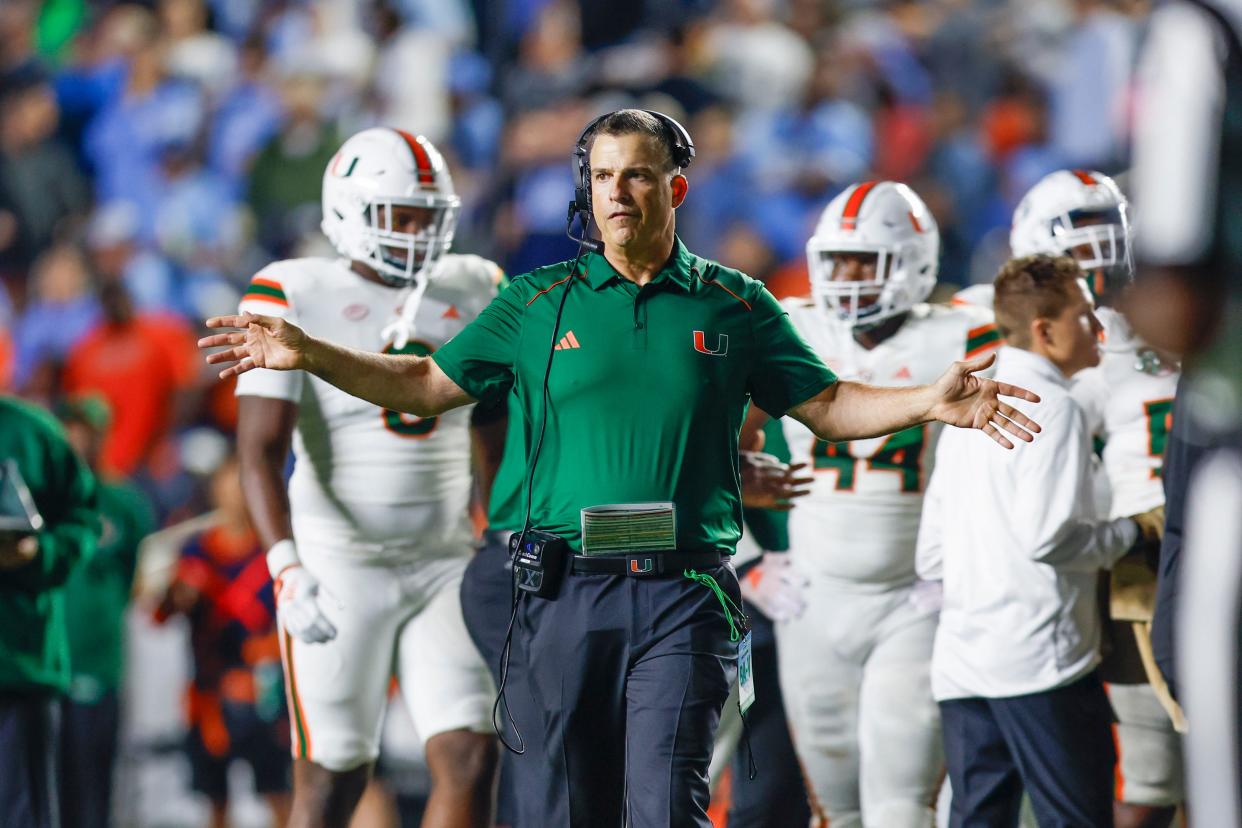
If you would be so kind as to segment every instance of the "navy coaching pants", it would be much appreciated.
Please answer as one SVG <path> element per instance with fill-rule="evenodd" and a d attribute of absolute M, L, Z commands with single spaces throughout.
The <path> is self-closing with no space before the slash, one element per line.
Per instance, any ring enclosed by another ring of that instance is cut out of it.
<path fill-rule="evenodd" d="M 518 755 L 502 747 L 497 812 L 497 824 L 523 828 L 539 828 L 540 805 L 529 792 L 537 782 L 542 753 L 542 718 L 536 711 L 525 676 L 525 658 L 522 654 L 522 637 L 516 631 L 512 641 L 508 678 L 505 689 L 505 701 L 525 744 L 525 753 Z M 512 575 L 507 566 L 509 532 L 487 530 L 484 535 L 484 544 L 467 566 L 461 585 L 462 609 L 468 631 L 499 687 L 500 679 L 500 660 L 512 606 Z M 502 707 L 497 717 L 509 744 L 517 747 L 517 738 Z"/>
<path fill-rule="evenodd" d="M 58 700 L 50 692 L 46 694 L 0 694 L 0 824 L 7 828 L 57 828 L 62 824 L 59 817 L 59 772 L 60 708 Z"/>
<path fill-rule="evenodd" d="M 540 788 L 530 791 L 544 808 L 539 825 L 549 828 L 619 828 L 625 818 L 628 828 L 711 828 L 706 813 L 710 795 L 708 773 L 719 716 L 735 674 L 737 647 L 719 599 L 710 589 L 681 576 L 647 579 L 597 574 L 568 574 L 556 600 L 524 599 L 519 616 L 526 645 L 527 679 L 544 728 Z M 741 604 L 738 583 L 731 566 L 721 565 L 708 570 L 735 604 Z"/>
<path fill-rule="evenodd" d="M 1007 828 L 1018 825 L 1019 806 L 1024 786 L 1029 795 L 1040 828 L 1111 828 L 1113 824 L 1113 774 L 1115 750 L 1111 734 L 1112 710 L 1096 671 L 1068 685 L 1031 695 L 995 699 L 975 698 L 956 699 L 940 703 L 947 765 L 952 787 L 951 828 Z"/>

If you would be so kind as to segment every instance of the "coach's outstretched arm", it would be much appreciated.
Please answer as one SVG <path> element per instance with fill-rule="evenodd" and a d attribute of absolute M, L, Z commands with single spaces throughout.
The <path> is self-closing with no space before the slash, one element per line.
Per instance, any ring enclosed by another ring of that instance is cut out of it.
<path fill-rule="evenodd" d="M 340 346 L 308 335 L 300 328 L 284 319 L 261 315 L 243 314 L 209 318 L 206 327 L 238 329 L 205 337 L 197 341 L 200 348 L 227 346 L 225 350 L 207 355 L 207 363 L 227 366 L 218 374 L 222 379 L 257 368 L 307 371 L 350 394 L 382 407 L 427 418 L 474 401 L 428 357 L 371 353 Z"/>
<path fill-rule="evenodd" d="M 880 387 L 845 381 L 835 382 L 810 399 L 790 409 L 789 414 L 803 423 L 822 439 L 835 442 L 862 439 L 893 433 L 921 423 L 936 420 L 958 427 L 980 429 L 1007 450 L 1014 445 L 1005 433 L 1029 443 L 1041 427 L 1012 406 L 1000 401 L 1000 395 L 1033 402 L 1040 401 L 1037 395 L 1021 387 L 977 376 L 977 372 L 988 368 L 995 359 L 995 354 L 973 360 L 955 362 L 934 384 L 903 388 Z"/>

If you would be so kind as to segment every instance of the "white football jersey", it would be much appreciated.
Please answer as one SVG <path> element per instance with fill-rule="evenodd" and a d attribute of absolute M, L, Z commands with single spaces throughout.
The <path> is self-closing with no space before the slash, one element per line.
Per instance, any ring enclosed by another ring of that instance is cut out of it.
<path fill-rule="evenodd" d="M 907 584 L 915 579 L 915 551 L 925 485 L 929 477 L 940 426 L 931 422 L 886 437 L 832 444 L 818 439 L 801 423 L 789 416 L 781 420 L 794 462 L 806 462 L 816 478 L 810 495 L 799 500 L 789 519 L 791 552 L 804 570 L 838 581 L 848 588 L 877 591 Z M 856 343 L 848 327 L 834 324 L 804 299 L 783 302 L 797 330 L 841 379 L 886 386 L 911 386 L 933 382 L 956 360 L 984 355 L 999 346 L 1001 339 L 990 312 L 980 308 L 916 305 L 897 333 L 869 351 Z"/>
<path fill-rule="evenodd" d="M 1129 516 L 1154 508 L 1165 502 L 1161 474 L 1165 444 L 1171 428 L 1173 400 L 1179 375 L 1175 366 L 1162 361 L 1159 356 L 1136 336 L 1120 313 L 1110 308 L 1098 308 L 1096 314 L 1106 330 L 1101 365 L 1079 372 L 1073 379 L 1072 394 L 1086 413 L 1091 434 L 1104 441 L 1103 466 L 1111 496 L 1108 512 L 1110 518 Z"/>
<path fill-rule="evenodd" d="M 236 393 L 288 400 L 300 405 L 293 443 L 295 466 L 288 488 L 295 535 L 347 543 L 352 552 L 384 557 L 416 547 L 427 556 L 466 553 L 471 536 L 468 509 L 471 481 L 469 424 L 471 407 L 458 408 L 436 417 L 419 418 L 379 407 L 352 396 L 308 373 L 257 369 L 240 375 Z M 500 271 L 495 264 L 474 255 L 446 255 L 435 266 L 435 273 L 416 311 L 413 339 L 398 351 L 383 336 L 384 329 L 398 318 L 412 287 L 396 288 L 366 280 L 350 269 L 347 259 L 306 258 L 272 263 L 253 278 L 240 305 L 241 311 L 285 317 L 313 335 L 362 350 L 425 355 L 434 352 L 474 319 L 496 295 Z"/>

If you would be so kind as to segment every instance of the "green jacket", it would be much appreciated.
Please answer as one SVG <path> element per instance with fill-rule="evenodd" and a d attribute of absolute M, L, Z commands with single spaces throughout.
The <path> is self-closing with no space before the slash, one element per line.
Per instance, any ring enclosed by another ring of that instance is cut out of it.
<path fill-rule="evenodd" d="M 96 482 L 90 471 L 71 449 L 58 422 L 43 410 L 10 397 L 0 397 L 0 459 L 14 459 L 46 524 L 38 536 L 39 552 L 29 564 L 13 569 L 0 569 L 0 691 L 66 691 L 69 681 L 69 653 L 64 606 L 64 585 L 74 567 L 93 556 L 99 531 Z"/>
<path fill-rule="evenodd" d="M 65 587 L 66 608 L 72 675 L 69 696 L 79 703 L 95 702 L 105 693 L 119 688 L 123 667 L 125 612 L 129 603 L 140 541 L 155 529 L 155 516 L 145 494 L 129 484 L 100 481 L 98 496 L 102 529 L 95 557 L 73 571 Z"/>

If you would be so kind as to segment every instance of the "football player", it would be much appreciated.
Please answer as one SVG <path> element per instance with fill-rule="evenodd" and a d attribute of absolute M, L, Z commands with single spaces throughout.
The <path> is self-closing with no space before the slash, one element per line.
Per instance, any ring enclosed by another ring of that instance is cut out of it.
<path fill-rule="evenodd" d="M 1015 257 L 1039 253 L 1073 256 L 1084 271 L 1098 306 L 1096 314 L 1105 329 L 1101 364 L 1076 374 L 1072 392 L 1087 415 L 1091 433 L 1102 441 L 1104 507 L 1101 516 L 1115 517 L 1137 514 L 1164 504 L 1161 470 L 1165 441 L 1170 429 L 1179 366 L 1138 338 L 1116 308 L 1123 291 L 1132 281 L 1131 230 L 1126 199 L 1112 178 L 1090 170 L 1060 170 L 1042 178 L 1021 200 L 1014 216 L 1010 242 Z M 1150 653 L 1149 625 L 1152 618 L 1155 572 L 1143 562 L 1123 559 L 1112 572 L 1112 650 L 1103 664 L 1110 700 L 1116 713 L 1119 760 L 1116 777 L 1115 816 L 1118 828 L 1166 828 L 1183 796 L 1181 744 L 1170 714 L 1180 716 L 1156 670 L 1144 670 L 1144 651 Z"/>
<path fill-rule="evenodd" d="M 924 488 L 940 427 L 929 423 L 887 437 L 843 443 L 825 443 L 791 418 L 782 419 L 794 462 L 806 462 L 816 478 L 812 491 L 791 513 L 789 560 L 768 554 L 761 566 L 790 591 L 807 590 L 806 600 L 783 602 L 802 609 L 776 625 L 781 685 L 797 751 L 806 772 L 819 825 L 895 827 L 930 826 L 943 768 L 939 715 L 930 690 L 929 666 L 938 614 L 936 584 L 916 578 L 915 549 Z M 996 348 L 1001 339 L 989 312 L 980 308 L 933 306 L 925 303 L 938 278 L 939 228 L 925 204 L 908 186 L 890 181 L 871 181 L 850 186 L 827 206 L 807 247 L 812 296 L 784 301 L 795 326 L 839 377 L 886 385 L 915 385 L 934 381 L 947 362 L 978 357 Z M 764 415 L 748 418 L 747 434 Z"/>
<path fill-rule="evenodd" d="M 376 760 L 390 677 L 395 677 L 425 747 L 433 786 L 423 825 L 490 826 L 497 750 L 490 723 L 493 684 L 463 625 L 458 586 L 473 540 L 468 508 L 471 490 L 471 408 L 423 419 L 377 408 L 306 374 L 259 369 L 239 378 L 239 439 L 243 485 L 276 587 L 295 758 L 292 825 L 347 825 Z M 372 127 L 349 138 L 332 158 L 323 177 L 321 227 L 341 258 L 306 258 L 272 263 L 253 278 L 241 303 L 241 311 L 281 317 L 344 345 L 389 353 L 431 354 L 478 314 L 495 297 L 502 272 L 480 257 L 449 254 L 460 204 L 439 151 L 425 138 L 394 129 Z M 291 439 L 296 462 L 286 491 L 283 472 Z"/>

